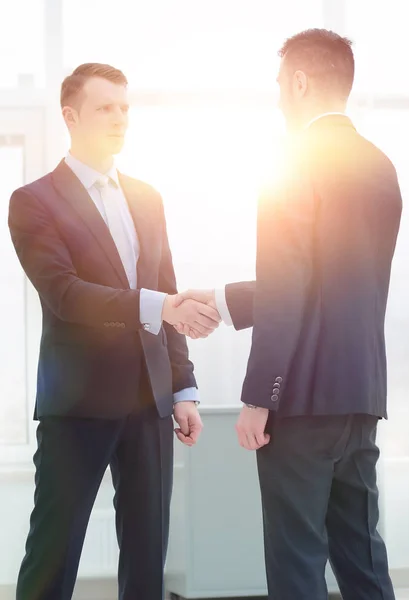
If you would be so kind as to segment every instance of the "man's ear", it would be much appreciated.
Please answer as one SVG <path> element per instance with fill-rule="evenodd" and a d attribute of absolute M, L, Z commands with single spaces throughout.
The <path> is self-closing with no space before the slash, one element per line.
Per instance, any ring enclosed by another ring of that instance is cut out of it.
<path fill-rule="evenodd" d="M 70 129 L 72 128 L 77 124 L 78 120 L 78 115 L 77 110 L 72 107 L 68 106 L 64 106 L 62 110 L 62 115 L 66 124 L 69 130 Z"/>
<path fill-rule="evenodd" d="M 304 71 L 298 70 L 294 73 L 293 82 L 295 83 L 293 84 L 296 92 L 298 96 L 304 96 L 306 93 L 308 89 L 308 78 Z"/>

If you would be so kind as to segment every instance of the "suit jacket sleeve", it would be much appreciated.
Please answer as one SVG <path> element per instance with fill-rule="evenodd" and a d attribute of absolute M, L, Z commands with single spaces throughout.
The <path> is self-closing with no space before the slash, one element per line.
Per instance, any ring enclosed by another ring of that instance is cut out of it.
<path fill-rule="evenodd" d="M 242 392 L 242 401 L 276 410 L 283 399 L 292 363 L 302 331 L 305 310 L 312 278 L 313 239 L 316 208 L 312 185 L 303 165 L 299 163 L 292 165 L 281 184 L 273 191 L 264 196 L 259 203 L 257 229 L 256 284 L 254 299 L 254 321 L 251 350 Z"/>
<path fill-rule="evenodd" d="M 73 265 L 68 248 L 60 236 L 51 216 L 36 196 L 27 189 L 21 188 L 12 194 L 9 209 L 9 227 L 12 239 L 17 255 L 26 274 L 38 292 L 41 299 L 58 318 L 64 321 L 100 328 L 111 322 L 120 322 L 125 327 L 135 330 L 142 328 L 139 318 L 139 290 L 121 290 L 87 282 L 79 278 Z"/>
<path fill-rule="evenodd" d="M 180 335 L 172 326 L 164 321 L 163 325 L 167 342 L 169 357 L 172 371 L 173 393 L 176 393 L 186 388 L 197 387 L 196 381 L 193 372 L 194 368 L 192 363 L 189 359 L 189 352 L 185 336 Z M 159 281 L 158 290 L 172 295 L 177 293 L 177 287 L 175 273 L 167 234 L 166 221 L 162 200 L 160 198 L 161 218 L 163 229 L 162 250 L 162 254 L 159 275 Z"/>
<path fill-rule="evenodd" d="M 252 327 L 254 323 L 253 310 L 254 298 L 256 283 L 255 281 L 245 281 L 243 282 L 239 282 L 227 284 L 225 287 L 225 293 L 226 301 L 233 324 L 236 330 L 240 330 Z"/>

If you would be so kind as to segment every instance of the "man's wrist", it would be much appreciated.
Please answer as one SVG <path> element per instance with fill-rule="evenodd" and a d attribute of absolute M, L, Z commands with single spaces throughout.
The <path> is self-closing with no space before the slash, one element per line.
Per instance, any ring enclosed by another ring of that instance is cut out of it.
<path fill-rule="evenodd" d="M 143 325 L 144 330 L 148 331 L 154 335 L 158 335 L 162 325 L 163 304 L 167 294 L 158 291 L 142 288 L 140 291 L 140 320 Z"/>
<path fill-rule="evenodd" d="M 170 313 L 170 296 L 171 295 L 167 294 L 166 295 L 163 302 L 162 313 L 162 321 L 168 322 L 169 323 L 170 316 L 169 311 Z"/>
<path fill-rule="evenodd" d="M 199 394 L 197 387 L 188 387 L 174 393 L 173 396 L 174 404 L 182 402 L 193 402 L 198 403 L 200 399 Z"/>
<path fill-rule="evenodd" d="M 223 322 L 228 326 L 232 326 L 233 323 L 228 306 L 226 298 L 225 287 L 223 288 L 216 288 L 214 291 L 214 299 L 216 307 L 218 311 Z"/>

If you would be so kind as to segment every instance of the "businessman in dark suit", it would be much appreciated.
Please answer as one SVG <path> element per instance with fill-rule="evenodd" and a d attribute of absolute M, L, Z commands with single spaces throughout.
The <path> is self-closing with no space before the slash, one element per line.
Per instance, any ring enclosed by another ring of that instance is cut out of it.
<path fill-rule="evenodd" d="M 350 42 L 327 30 L 308 30 L 286 41 L 280 53 L 280 105 L 293 136 L 282 177 L 260 201 L 258 215 L 256 281 L 226 285 L 225 297 L 218 291 L 190 291 L 183 294 L 218 308 L 221 315 L 239 329 L 253 326 L 252 344 L 242 394 L 243 408 L 236 428 L 241 446 L 257 452 L 263 511 L 266 568 L 270 600 L 324 600 L 327 596 L 324 568 L 329 557 L 344 600 L 392 600 L 394 596 L 384 543 L 377 530 L 378 510 L 376 468 L 379 452 L 376 443 L 377 420 L 386 417 L 386 369 L 384 323 L 391 267 L 401 215 L 401 196 L 395 169 L 386 156 L 358 133 L 344 112 L 354 78 L 354 59 Z M 180 327 L 194 338 L 200 333 Z"/>
<path fill-rule="evenodd" d="M 119 546 L 119 599 L 163 600 L 163 571 L 167 544 L 173 461 L 173 413 L 178 424 L 177 435 L 187 445 L 195 444 L 202 426 L 196 404 L 199 398 L 185 339 L 171 326 L 179 320 L 197 326 L 205 336 L 218 324 L 217 312 L 194 301 L 176 308 L 177 292 L 161 197 L 151 186 L 118 173 L 112 158 L 122 147 L 128 120 L 127 82 L 122 72 L 107 65 L 87 64 L 79 66 L 62 84 L 61 107 L 71 138 L 71 151 L 52 173 L 15 191 L 10 200 L 9 224 L 14 247 L 27 275 L 39 293 L 43 314 L 35 418 L 39 420 L 37 433 L 35 506 L 17 586 L 17 600 L 69 600 L 72 596 L 85 533 L 92 507 L 105 470 L 110 466 L 115 492 L 116 523 Z"/>

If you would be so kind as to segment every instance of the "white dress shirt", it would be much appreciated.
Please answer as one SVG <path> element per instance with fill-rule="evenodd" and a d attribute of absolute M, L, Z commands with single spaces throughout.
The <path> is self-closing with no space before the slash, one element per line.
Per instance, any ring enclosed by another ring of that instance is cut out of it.
<path fill-rule="evenodd" d="M 120 185 L 117 169 L 114 165 L 107 173 L 101 174 L 76 158 L 69 152 L 64 161 L 77 177 L 85 188 L 108 227 L 108 221 L 104 203 L 108 202 L 115 205 L 120 213 L 122 224 L 122 229 L 127 238 L 126 243 L 122 246 L 127 250 L 119 253 L 131 289 L 137 289 L 137 263 L 139 258 L 140 248 L 137 235 L 127 201 Z M 147 326 L 144 328 L 152 334 L 157 335 L 161 329 L 163 304 L 167 293 L 141 288 L 140 293 L 140 322 Z M 198 401 L 198 390 L 194 388 L 187 388 L 174 394 L 174 401 Z M 116 236 L 111 231 L 114 241 Z"/>
<path fill-rule="evenodd" d="M 215 289 L 215 297 L 216 307 L 219 313 L 222 320 L 226 325 L 231 326 L 233 325 L 233 323 L 227 303 L 226 298 L 225 292 L 225 288 L 220 289 Z M 305 130 L 309 128 L 313 123 L 322 118 L 328 116 L 333 116 L 338 115 L 345 116 L 345 113 L 339 112 L 326 112 L 318 115 L 309 121 L 303 128 Z"/>
<path fill-rule="evenodd" d="M 328 113 L 323 113 L 318 115 L 310 120 L 303 128 L 303 129 L 307 129 L 315 122 L 324 117 L 329 116 L 337 116 L 342 115 L 340 116 L 345 116 L 345 113 L 341 112 L 326 112 Z"/>

